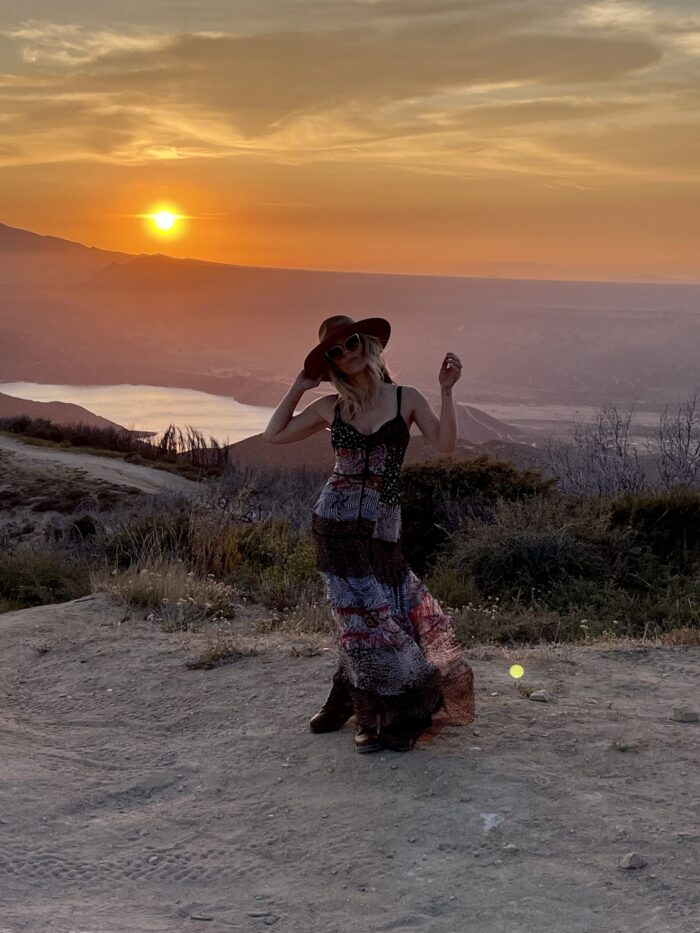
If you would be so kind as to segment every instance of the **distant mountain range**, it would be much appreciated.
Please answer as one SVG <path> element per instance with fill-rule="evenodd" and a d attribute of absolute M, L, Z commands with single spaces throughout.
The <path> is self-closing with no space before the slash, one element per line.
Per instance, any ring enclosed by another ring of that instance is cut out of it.
<path fill-rule="evenodd" d="M 417 386 L 437 408 L 439 401 L 437 374 L 446 351 L 456 352 L 463 364 L 463 375 L 455 389 L 455 400 L 475 408 L 487 403 L 598 405 L 605 401 L 654 408 L 687 396 L 699 385 L 700 295 L 699 285 L 523 280 L 333 272 L 252 267 L 101 250 L 0 224 L 0 380 L 69 383 L 140 383 L 181 386 L 234 397 L 249 404 L 277 405 L 301 367 L 306 353 L 316 343 L 319 323 L 330 314 L 345 313 L 355 318 L 378 315 L 389 318 L 393 332 L 385 356 L 396 381 Z M 307 399 L 327 393 L 329 384 L 322 383 Z"/>

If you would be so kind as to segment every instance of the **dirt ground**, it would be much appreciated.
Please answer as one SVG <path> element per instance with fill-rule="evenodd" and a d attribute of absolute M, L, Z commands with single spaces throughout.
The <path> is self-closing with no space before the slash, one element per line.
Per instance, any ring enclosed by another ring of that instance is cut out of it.
<path fill-rule="evenodd" d="M 698 756 L 699 723 L 672 721 L 673 706 L 700 707 L 700 647 L 568 646 L 527 650 L 479 648 L 467 652 L 476 682 L 476 720 L 470 726 L 449 729 L 409 753 L 355 754 L 351 722 L 338 733 L 312 735 L 306 722 L 328 693 L 335 650 L 307 649 L 307 642 L 272 635 L 258 640 L 260 653 L 208 671 L 185 668 L 206 643 L 207 635 L 165 633 L 98 595 L 59 605 L 0 615 L 0 732 L 0 932 L 175 933 L 182 931 L 261 931 L 269 927 L 284 933 L 364 933 L 370 931 L 453 933 L 697 933 L 700 929 Z M 507 668 L 516 660 L 525 667 L 524 683 L 550 691 L 552 702 L 534 702 L 516 688 Z M 634 850 L 647 861 L 642 868 L 619 868 L 620 859 Z"/>
<path fill-rule="evenodd" d="M 10 462 L 5 465 L 5 469 L 16 471 L 28 464 L 34 466 L 40 465 L 49 470 L 58 466 L 82 473 L 116 485 L 132 487 L 146 493 L 157 493 L 166 489 L 184 493 L 196 494 L 200 488 L 197 483 L 167 471 L 128 462 L 120 459 L 48 447 L 36 446 L 24 443 L 18 439 L 0 436 L 0 450 L 10 456 Z"/>

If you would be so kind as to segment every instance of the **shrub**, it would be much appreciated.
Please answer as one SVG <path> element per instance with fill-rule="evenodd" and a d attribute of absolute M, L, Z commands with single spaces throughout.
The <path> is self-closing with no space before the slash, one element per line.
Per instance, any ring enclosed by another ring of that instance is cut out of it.
<path fill-rule="evenodd" d="M 618 498 L 611 505 L 611 526 L 626 528 L 633 532 L 634 536 L 660 558 L 671 563 L 674 568 L 683 573 L 691 571 L 700 556 L 700 491 L 684 487 L 677 487 L 670 490 L 652 495 L 629 495 Z"/>
<path fill-rule="evenodd" d="M 535 470 L 518 470 L 510 463 L 490 459 L 484 454 L 472 460 L 434 459 L 405 467 L 401 475 L 403 532 L 402 537 L 403 550 L 410 564 L 418 574 L 425 573 L 449 540 L 451 534 L 465 519 L 478 517 L 488 521 L 497 500 L 514 500 L 547 494 L 554 488 L 555 480 L 545 478 Z"/>
<path fill-rule="evenodd" d="M 109 539 L 106 546 L 106 557 L 115 568 L 121 570 L 147 562 L 155 563 L 161 559 L 185 559 L 188 555 L 190 518 L 188 513 L 181 511 L 169 512 L 161 511 L 131 520 L 121 526 Z"/>
<path fill-rule="evenodd" d="M 487 595 L 515 596 L 521 593 L 530 594 L 549 587 L 552 583 L 577 577 L 600 580 L 604 572 L 603 556 L 591 543 L 578 539 L 565 529 L 554 529 L 546 531 L 524 529 L 518 532 L 501 533 L 499 528 L 490 541 L 485 535 L 468 550 L 471 573 L 480 592 Z"/>
<path fill-rule="evenodd" d="M 90 593 L 89 567 L 85 564 L 54 551 L 20 550 L 11 553 L 0 553 L 0 599 L 7 608 L 17 609 L 71 600 Z"/>
<path fill-rule="evenodd" d="M 610 528 L 610 505 L 599 499 L 585 500 L 553 496 L 549 498 L 496 503 L 490 524 L 468 519 L 452 537 L 452 547 L 441 555 L 434 569 L 435 579 L 451 581 L 451 599 L 468 593 L 471 599 L 493 596 L 556 610 L 599 603 L 598 594 L 604 586 L 644 593 L 667 584 L 669 568 L 626 528 Z"/>

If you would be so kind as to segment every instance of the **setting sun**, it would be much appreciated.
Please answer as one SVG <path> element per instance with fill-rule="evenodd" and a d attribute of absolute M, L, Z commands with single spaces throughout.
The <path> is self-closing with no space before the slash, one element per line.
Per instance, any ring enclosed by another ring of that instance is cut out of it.
<path fill-rule="evenodd" d="M 172 228 L 178 218 L 168 211 L 161 211 L 151 217 L 160 230 L 167 230 Z"/>
<path fill-rule="evenodd" d="M 160 236 L 167 236 L 172 239 L 178 238 L 184 231 L 181 221 L 191 219 L 191 215 L 183 213 L 171 202 L 162 203 L 151 205 L 147 212 L 131 215 L 142 219 L 146 224 L 147 230 L 151 233 L 155 232 Z"/>

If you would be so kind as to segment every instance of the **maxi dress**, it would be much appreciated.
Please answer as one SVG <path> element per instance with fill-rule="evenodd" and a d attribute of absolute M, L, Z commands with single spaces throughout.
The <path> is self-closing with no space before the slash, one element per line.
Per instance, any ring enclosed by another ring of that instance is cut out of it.
<path fill-rule="evenodd" d="M 336 400 L 330 440 L 336 456 L 334 468 L 312 508 L 311 525 L 318 568 L 324 578 L 326 595 L 337 628 L 338 662 L 332 681 L 344 698 L 351 700 L 358 725 L 389 735 L 429 739 L 445 725 L 467 724 L 474 719 L 473 671 L 464 659 L 450 617 L 410 567 L 401 549 L 400 471 L 411 434 L 401 411 L 401 386 L 396 387 L 396 415 L 371 434 L 364 434 L 340 417 Z"/>

